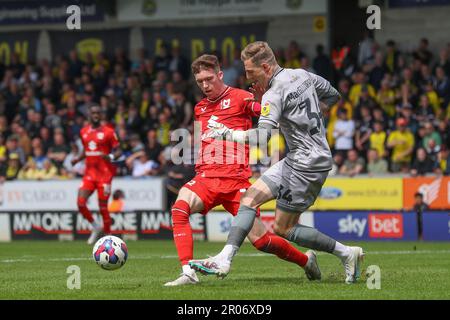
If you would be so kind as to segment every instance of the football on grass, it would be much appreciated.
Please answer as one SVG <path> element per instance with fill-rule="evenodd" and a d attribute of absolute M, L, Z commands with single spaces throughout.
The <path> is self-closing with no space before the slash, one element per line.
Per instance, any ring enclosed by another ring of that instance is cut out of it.
<path fill-rule="evenodd" d="M 127 260 L 128 254 L 128 250 L 126 245 L 124 241 L 117 237 L 108 235 L 98 240 L 94 246 L 93 251 L 93 257 L 95 261 L 102 269 L 109 270 L 115 270 L 120 268 L 124 265 Z"/>

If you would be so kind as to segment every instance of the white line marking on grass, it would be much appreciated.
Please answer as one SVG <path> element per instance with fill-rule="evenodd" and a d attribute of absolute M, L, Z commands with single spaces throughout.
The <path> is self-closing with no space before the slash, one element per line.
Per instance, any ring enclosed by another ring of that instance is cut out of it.
<path fill-rule="evenodd" d="M 403 250 L 399 251 L 372 251 L 364 252 L 368 255 L 394 255 L 417 254 L 450 254 L 450 250 Z M 51 262 L 70 261 L 83 261 L 94 260 L 90 257 L 65 257 L 63 258 L 51 258 L 45 259 L 41 258 L 29 259 L 8 259 L 0 260 L 0 263 L 11 263 L 30 262 L 34 262 L 38 261 L 42 262 L 53 261 Z M 129 259 L 136 260 L 142 260 L 165 259 L 175 259 L 179 257 L 176 255 L 162 255 L 164 256 L 156 255 L 136 255 L 136 256 L 130 254 Z M 271 256 L 271 254 L 263 253 L 246 253 L 237 255 L 240 257 L 262 257 Z M 319 255 L 326 255 L 329 253 L 322 252 L 318 252 Z"/>

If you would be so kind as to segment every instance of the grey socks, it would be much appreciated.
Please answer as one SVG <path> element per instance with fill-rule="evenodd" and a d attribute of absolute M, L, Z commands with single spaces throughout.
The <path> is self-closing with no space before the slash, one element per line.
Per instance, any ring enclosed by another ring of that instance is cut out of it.
<path fill-rule="evenodd" d="M 240 247 L 250 231 L 253 226 L 256 214 L 256 209 L 251 208 L 244 205 L 241 205 L 238 211 L 238 214 L 234 217 L 227 241 L 227 245 L 231 245 L 238 248 Z"/>
<path fill-rule="evenodd" d="M 290 230 L 287 236 L 287 239 L 299 245 L 300 246 L 308 248 L 319 251 L 324 251 L 332 254 L 335 247 L 336 241 L 328 236 L 313 228 L 299 224 L 297 224 Z"/>

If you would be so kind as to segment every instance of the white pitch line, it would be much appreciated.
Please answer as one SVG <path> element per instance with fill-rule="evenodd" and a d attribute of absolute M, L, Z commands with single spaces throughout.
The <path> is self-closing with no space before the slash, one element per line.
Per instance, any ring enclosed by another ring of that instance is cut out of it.
<path fill-rule="evenodd" d="M 399 251 L 369 251 L 364 253 L 369 256 L 374 255 L 394 255 L 417 254 L 450 254 L 450 250 L 403 250 Z M 9 263 L 30 262 L 34 262 L 38 261 L 42 262 L 51 261 L 55 262 L 64 261 L 85 261 L 92 260 L 92 258 L 82 257 L 70 257 L 66 258 L 30 259 L 8 259 L 0 260 L 0 263 Z M 142 260 L 165 259 L 175 259 L 179 257 L 176 255 L 165 255 L 161 256 L 157 255 L 152 255 L 136 256 L 130 255 L 129 258 L 133 260 Z M 271 256 L 271 254 L 263 253 L 247 253 L 245 254 L 239 254 L 238 257 L 262 257 Z M 322 252 L 318 252 L 319 255 L 326 255 L 329 253 Z"/>

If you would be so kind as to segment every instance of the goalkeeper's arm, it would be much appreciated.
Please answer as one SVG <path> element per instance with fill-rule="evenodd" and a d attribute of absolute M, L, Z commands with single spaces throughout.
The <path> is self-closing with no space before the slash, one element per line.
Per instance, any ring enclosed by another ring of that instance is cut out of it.
<path fill-rule="evenodd" d="M 259 139 L 259 137 L 263 138 L 266 137 L 267 141 L 269 141 L 271 137 L 271 130 L 276 128 L 276 127 L 268 123 L 260 123 L 257 128 L 254 128 L 246 131 L 236 130 L 230 130 L 231 134 L 227 135 L 227 139 L 240 143 L 249 143 L 250 138 L 253 137 Z"/>

